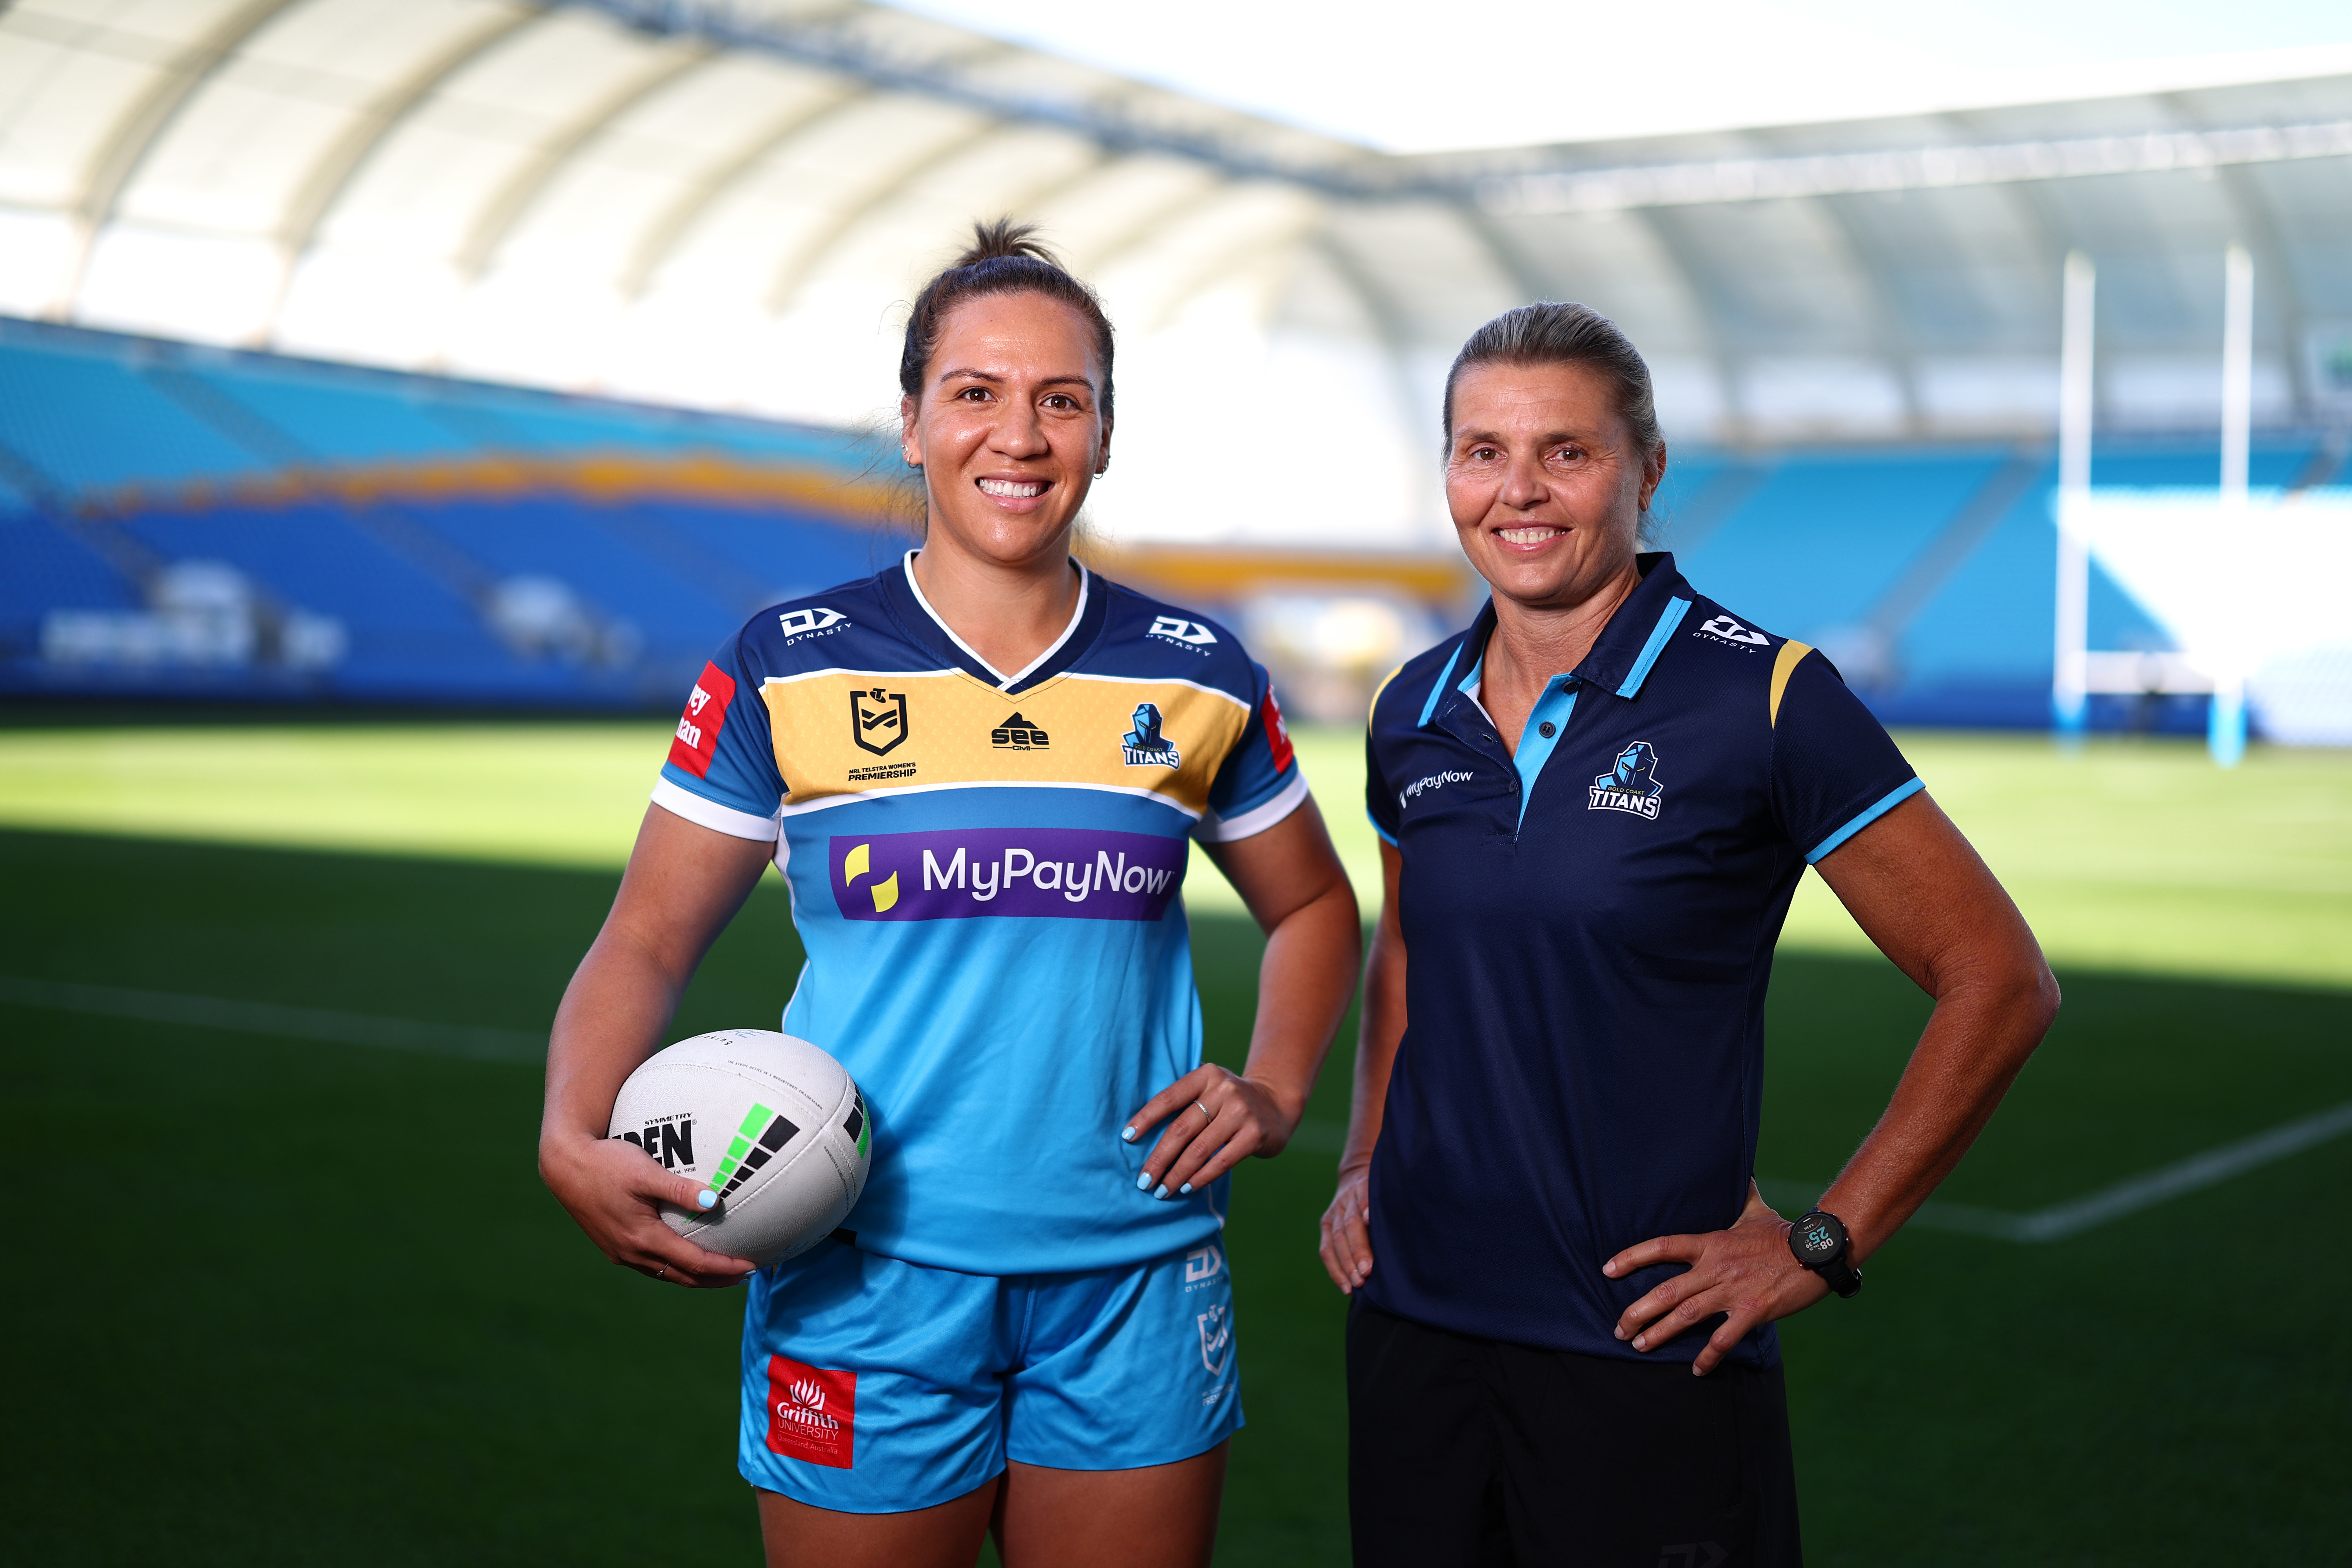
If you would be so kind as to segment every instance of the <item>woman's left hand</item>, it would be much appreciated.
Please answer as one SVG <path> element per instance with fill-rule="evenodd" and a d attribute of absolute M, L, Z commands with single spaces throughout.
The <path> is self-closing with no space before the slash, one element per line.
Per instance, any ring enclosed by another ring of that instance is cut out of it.
<path fill-rule="evenodd" d="M 1732 1228 L 1717 1232 L 1652 1238 L 1619 1253 L 1602 1267 L 1609 1278 L 1621 1279 L 1637 1269 L 1660 1263 L 1685 1262 L 1688 1270 L 1655 1287 L 1626 1309 L 1616 1323 L 1615 1335 L 1643 1352 L 1659 1347 L 1712 1316 L 1727 1314 L 1693 1363 L 1694 1373 L 1705 1376 L 1753 1329 L 1810 1307 L 1830 1293 L 1826 1282 L 1797 1262 L 1786 1240 L 1790 1226 L 1769 1206 L 1752 1181 L 1748 1204 Z"/>
<path fill-rule="evenodd" d="M 1170 1123 L 1145 1163 L 1139 1185 L 1160 1197 L 1181 1196 L 1220 1178 L 1244 1156 L 1275 1156 L 1287 1144 L 1304 1110 L 1304 1104 L 1287 1105 L 1271 1086 L 1213 1064 L 1204 1064 L 1157 1094 L 1121 1129 L 1121 1140 L 1133 1142 L 1163 1120 Z"/>

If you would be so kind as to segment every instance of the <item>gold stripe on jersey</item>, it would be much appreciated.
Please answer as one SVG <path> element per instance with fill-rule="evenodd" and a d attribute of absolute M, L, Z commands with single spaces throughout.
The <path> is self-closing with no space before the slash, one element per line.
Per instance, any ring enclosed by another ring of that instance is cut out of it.
<path fill-rule="evenodd" d="M 1787 686 L 1797 666 L 1806 655 L 1813 651 L 1811 646 L 1790 638 L 1784 642 L 1777 651 L 1770 679 L 1769 696 L 1769 727 L 1777 727 L 1778 712 Z"/>
<path fill-rule="evenodd" d="M 1241 700 L 1182 681 L 1115 679 L 1067 672 L 1013 696 L 962 671 L 902 674 L 838 671 L 768 680 L 761 693 L 770 715 L 775 757 L 791 807 L 835 795 L 943 784 L 1007 783 L 1108 786 L 1149 791 L 1197 816 L 1205 810 L 1210 784 L 1245 731 L 1251 712 Z M 1145 702 L 1156 705 L 1161 716 L 1160 735 L 1175 748 L 1175 765 L 1157 761 L 1158 750 L 1148 745 L 1132 755 L 1123 738 L 1135 728 L 1135 710 Z"/>

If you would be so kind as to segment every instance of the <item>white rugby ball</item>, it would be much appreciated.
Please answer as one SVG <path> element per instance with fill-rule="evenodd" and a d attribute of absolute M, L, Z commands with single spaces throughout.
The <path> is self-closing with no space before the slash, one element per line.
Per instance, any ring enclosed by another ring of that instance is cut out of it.
<path fill-rule="evenodd" d="M 765 1265 L 806 1250 L 841 1225 L 863 1191 L 870 1165 L 871 1120 L 856 1086 L 835 1058 L 809 1042 L 774 1031 L 737 1029 L 703 1034 L 666 1047 L 641 1065 L 624 1084 L 614 1106 L 609 1136 L 631 1142 L 675 1173 L 703 1182 L 720 1194 L 715 1209 L 698 1212 L 661 1204 L 662 1216 L 673 1230 L 703 1247 Z"/>

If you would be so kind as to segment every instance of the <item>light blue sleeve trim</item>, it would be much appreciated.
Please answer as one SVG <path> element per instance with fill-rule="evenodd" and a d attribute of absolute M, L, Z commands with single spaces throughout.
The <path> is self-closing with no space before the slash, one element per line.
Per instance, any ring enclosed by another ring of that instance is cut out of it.
<path fill-rule="evenodd" d="M 1417 721 L 1416 727 L 1425 727 L 1430 723 L 1437 705 L 1446 688 L 1446 682 L 1457 662 L 1463 643 L 1457 641 L 1432 689 Z"/>
<path fill-rule="evenodd" d="M 1380 838 L 1392 847 L 1398 847 L 1398 840 L 1384 828 L 1376 818 L 1372 818 L 1368 808 L 1367 817 Z"/>
<path fill-rule="evenodd" d="M 1924 789 L 1924 780 L 1915 776 L 1859 814 L 1806 855 L 1807 863 L 1816 863 L 1903 800 Z"/>
<path fill-rule="evenodd" d="M 1522 784 L 1518 823 L 1522 826 L 1528 806 L 1543 767 L 1564 734 L 1576 700 L 1579 683 L 1572 676 L 1559 676 L 1549 681 L 1530 711 L 1513 759 Z M 1554 725 L 1554 733 L 1547 738 L 1540 732 L 1540 725 L 1547 721 Z"/>
<path fill-rule="evenodd" d="M 1668 641 L 1684 618 L 1693 603 L 1691 599 L 1675 598 L 1663 613 L 1624 681 L 1617 689 L 1616 695 L 1627 698 L 1634 696 Z"/>

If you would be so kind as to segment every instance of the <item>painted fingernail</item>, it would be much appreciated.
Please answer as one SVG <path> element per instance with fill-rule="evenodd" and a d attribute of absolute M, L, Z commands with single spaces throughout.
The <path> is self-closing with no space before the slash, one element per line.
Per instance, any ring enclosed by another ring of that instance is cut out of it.
<path fill-rule="evenodd" d="M 1181 1185 L 1179 1190 L 1180 1195 L 1188 1194 L 1193 1190 L 1192 1184 L 1188 1182 Z"/>
<path fill-rule="evenodd" d="M 1131 1125 L 1123 1129 L 1120 1134 L 1122 1142 L 1132 1142 L 1138 1135 L 1137 1129 Z"/>
<path fill-rule="evenodd" d="M 1158 1199 L 1164 1199 L 1168 1194 L 1169 1189 L 1163 1182 L 1156 1190 L 1153 1196 Z"/>
<path fill-rule="evenodd" d="M 1150 1176 L 1147 1173 L 1139 1174 L 1136 1183 L 1137 1190 L 1149 1190 L 1152 1184 Z"/>
<path fill-rule="evenodd" d="M 696 1203 L 700 1209 L 708 1210 L 715 1206 L 719 1200 L 717 1192 L 706 1187 L 696 1194 Z"/>

